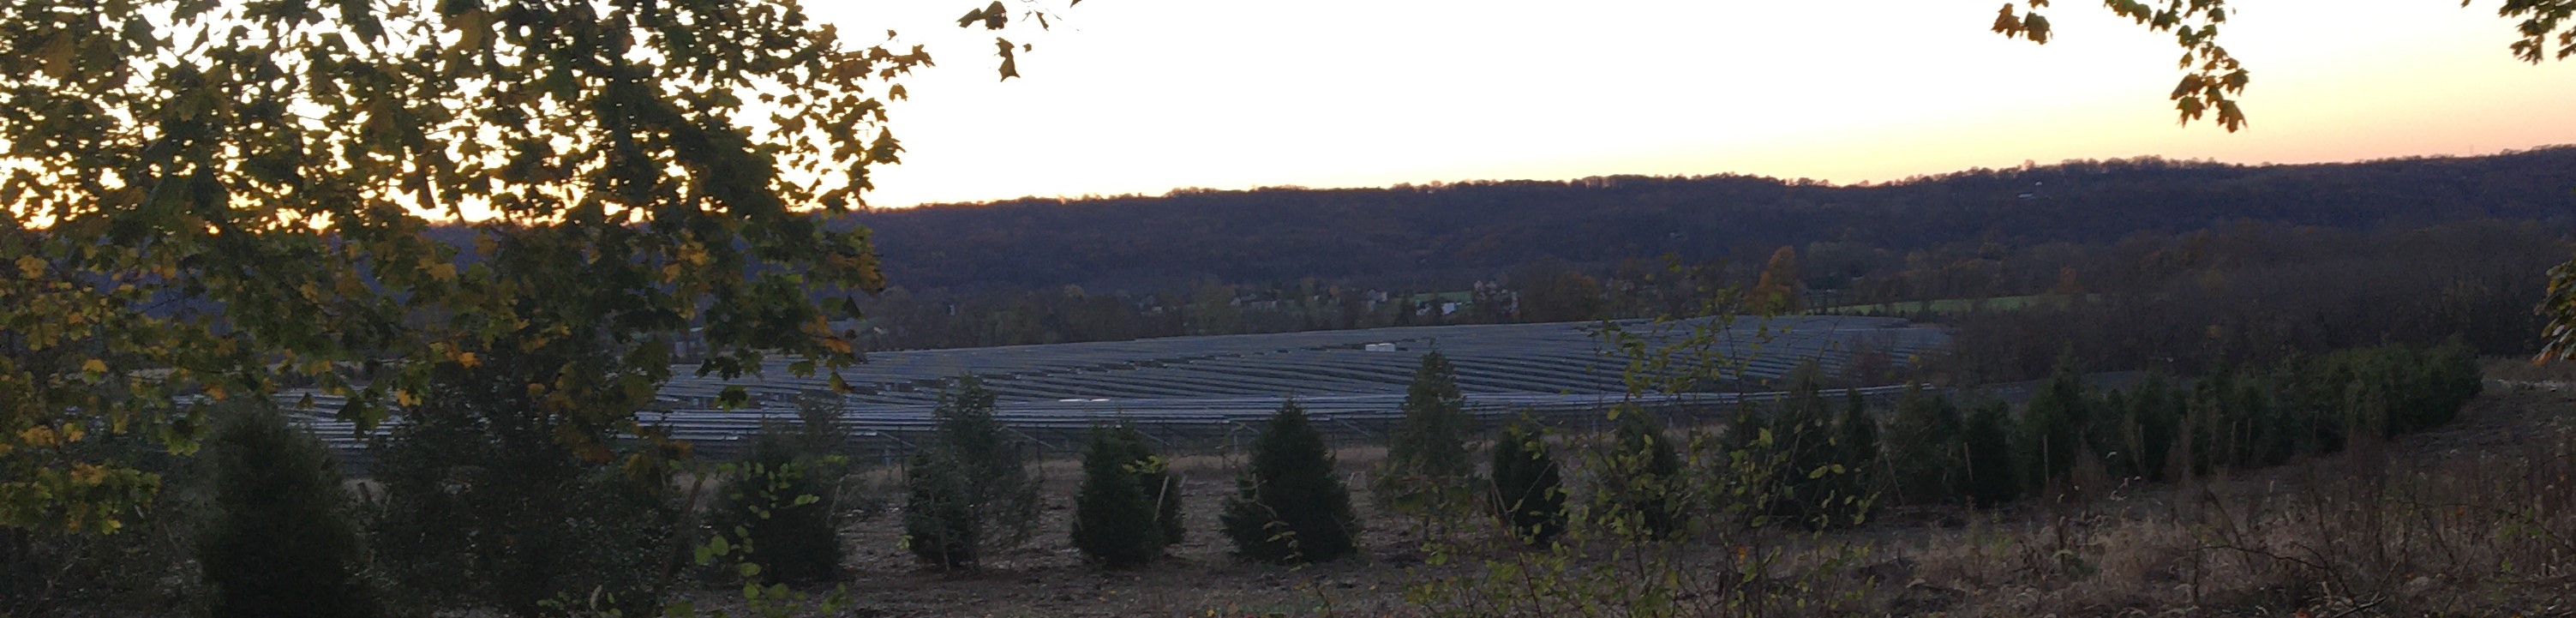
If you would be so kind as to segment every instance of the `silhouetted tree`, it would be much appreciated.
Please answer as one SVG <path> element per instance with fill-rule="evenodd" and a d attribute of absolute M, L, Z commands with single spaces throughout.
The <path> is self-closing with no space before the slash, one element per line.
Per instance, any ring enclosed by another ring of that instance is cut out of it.
<path fill-rule="evenodd" d="M 1564 530 L 1566 524 L 1565 495 L 1558 462 L 1546 440 L 1544 427 L 1527 418 L 1506 425 L 1492 450 L 1493 489 L 1490 500 L 1494 512 L 1510 534 L 1532 544 L 1546 543 Z"/>
<path fill-rule="evenodd" d="M 1333 472 L 1333 459 L 1321 437 L 1294 401 L 1284 402 L 1252 445 L 1250 464 L 1238 481 L 1238 494 L 1227 501 L 1221 519 L 1224 530 L 1233 543 L 1238 556 L 1253 560 L 1277 563 L 1319 562 L 1337 559 L 1355 551 L 1360 524 L 1352 510 L 1347 490 Z"/>
<path fill-rule="evenodd" d="M 337 462 L 322 443 L 267 406 L 246 403 L 224 411 L 208 446 L 214 473 L 210 514 L 196 546 L 208 597 L 208 614 L 219 618 L 256 617 L 359 618 L 383 614 L 380 603 L 365 575 L 365 547 L 347 511 L 348 504 Z"/>
<path fill-rule="evenodd" d="M 2001 400 L 1989 400 L 1978 405 L 1968 419 L 1964 434 L 1967 483 L 1975 506 L 1990 508 L 2018 498 L 2021 494 L 2020 471 L 2014 457 L 2015 449 L 2009 405 Z"/>

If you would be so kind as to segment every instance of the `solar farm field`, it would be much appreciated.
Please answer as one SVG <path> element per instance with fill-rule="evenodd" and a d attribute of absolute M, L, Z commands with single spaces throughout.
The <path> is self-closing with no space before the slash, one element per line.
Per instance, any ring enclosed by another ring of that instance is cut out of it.
<path fill-rule="evenodd" d="M 818 398 L 833 405 L 864 447 L 890 458 L 906 451 L 931 426 L 930 412 L 946 380 L 970 373 L 998 393 L 998 415 L 1012 430 L 1050 451 L 1079 448 L 1081 434 L 1099 422 L 1128 422 L 1168 445 L 1225 445 L 1247 437 L 1285 398 L 1296 398 L 1327 431 L 1364 439 L 1378 435 L 1391 423 L 1421 354 L 1435 349 L 1452 359 L 1470 410 L 1487 420 L 1524 412 L 1568 421 L 1596 411 L 1624 396 L 1620 377 L 1628 359 L 1604 353 L 1597 322 L 1413 327 L 876 353 L 841 375 L 853 391 L 833 399 L 826 376 L 791 377 L 784 360 L 772 362 L 758 375 L 730 381 L 695 377 L 690 366 L 660 392 L 658 408 L 643 416 L 711 454 L 722 455 L 766 422 L 794 419 L 799 402 Z M 1947 345 L 1946 332 L 1900 319 L 1845 316 L 1787 316 L 1738 319 L 1715 349 L 1741 362 L 1740 383 L 1657 402 L 1727 404 L 1813 358 L 1831 374 L 1866 349 L 1887 353 L 1897 363 Z M 1692 324 L 1629 322 L 1621 327 L 1664 342 Z M 347 424 L 316 418 L 315 428 L 347 449 L 358 447 Z M 750 406 L 725 411 L 715 403 L 720 392 L 739 385 L 751 394 Z"/>

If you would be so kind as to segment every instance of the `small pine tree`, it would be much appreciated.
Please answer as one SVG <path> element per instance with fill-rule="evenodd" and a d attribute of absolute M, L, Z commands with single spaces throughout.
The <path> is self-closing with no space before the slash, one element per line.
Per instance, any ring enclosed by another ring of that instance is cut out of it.
<path fill-rule="evenodd" d="M 211 517 L 197 542 L 201 571 L 210 596 L 209 614 L 218 617 L 362 617 L 382 614 L 377 598 L 364 576 L 364 550 L 357 527 L 350 520 L 336 462 L 320 441 L 293 427 L 275 410 L 256 405 L 233 408 L 217 427 L 208 451 L 214 470 Z"/>
<path fill-rule="evenodd" d="M 1157 481 L 1149 493 L 1145 471 L 1156 462 L 1144 446 L 1142 436 L 1124 426 L 1095 428 L 1083 460 L 1084 477 L 1076 495 L 1076 514 L 1071 532 L 1072 544 L 1085 555 L 1115 568 L 1145 563 L 1159 554 L 1166 543 L 1158 517 L 1156 495 L 1163 489 Z"/>
<path fill-rule="evenodd" d="M 1884 469 L 1892 476 L 1900 498 L 1910 504 L 1935 504 L 1956 501 L 1967 496 L 1966 463 L 1962 447 L 1965 421 L 1956 405 L 1946 398 L 1929 392 L 1919 383 L 1909 383 L 1901 394 L 1886 442 L 1889 459 Z"/>
<path fill-rule="evenodd" d="M 1221 516 L 1221 525 L 1242 558 L 1266 562 L 1290 563 L 1331 561 L 1354 552 L 1360 525 L 1352 510 L 1348 491 L 1333 472 L 1333 460 L 1321 437 L 1294 400 L 1285 402 L 1252 445 L 1250 466 L 1238 480 L 1238 495 L 1228 500 Z"/>
<path fill-rule="evenodd" d="M 1838 436 L 1836 443 L 1845 472 L 1839 480 L 1835 523 L 1855 525 L 1868 515 L 1876 498 L 1881 467 L 1881 448 L 1877 420 L 1869 412 L 1867 403 L 1857 389 L 1847 389 L 1844 413 L 1836 423 Z"/>
<path fill-rule="evenodd" d="M 945 454 L 923 452 L 912 457 L 904 470 L 908 498 L 904 512 L 905 544 L 919 561 L 946 569 L 975 569 L 979 564 L 983 528 L 977 518 L 971 482 L 964 466 Z"/>
<path fill-rule="evenodd" d="M 1526 418 L 1505 427 L 1492 452 L 1493 491 L 1490 497 L 1494 512 L 1510 534 L 1532 544 L 1546 543 L 1564 530 L 1566 524 L 1565 495 L 1559 465 L 1545 440 L 1544 427 Z"/>
<path fill-rule="evenodd" d="M 2019 498 L 2021 487 L 2017 479 L 2019 471 L 2014 458 L 2015 449 L 2011 438 L 2009 405 L 1999 400 L 1990 400 L 1978 406 L 1969 417 L 1958 448 L 1963 452 L 1969 497 L 1979 507 L 1991 507 Z"/>
<path fill-rule="evenodd" d="M 2080 458 L 2093 451 L 2089 445 L 2089 403 L 2076 359 L 2070 347 L 2060 358 L 2050 378 L 2041 385 L 2028 404 L 2020 423 L 2021 439 L 2017 441 L 2022 450 L 2016 457 L 2023 466 L 2026 484 L 2031 487 L 2044 487 L 2074 469 Z"/>
<path fill-rule="evenodd" d="M 906 525 L 916 555 L 925 562 L 955 568 L 972 568 L 985 550 L 1008 549 L 1025 541 L 1036 518 L 1038 481 L 1028 472 L 1020 446 L 1004 436 L 1002 424 L 994 416 L 996 396 L 972 374 L 953 379 L 934 407 L 935 436 L 909 469 L 908 480 L 912 485 Z M 971 541 L 973 547 L 957 546 L 959 541 Z M 962 513 L 965 521 L 950 521 Z"/>
<path fill-rule="evenodd" d="M 2131 447 L 2136 470 L 2151 480 L 2166 480 L 2171 470 L 2170 453 L 2174 450 L 2183 420 L 2185 397 L 2161 372 L 2150 372 L 2128 399 L 2129 417 L 2135 425 L 2134 442 Z"/>
<path fill-rule="evenodd" d="M 1768 513 L 1781 520 L 1804 526 L 1822 526 L 1834 520 L 1838 509 L 1850 496 L 1847 485 L 1850 468 L 1834 469 L 1845 464 L 1845 453 L 1839 444 L 1842 438 L 1833 408 L 1821 394 L 1821 371 L 1814 361 L 1801 363 L 1791 374 L 1787 392 L 1769 426 L 1787 468 L 1781 473 L 1779 490 L 1773 496 Z"/>
<path fill-rule="evenodd" d="M 1455 367 L 1437 351 L 1424 354 L 1409 384 L 1407 395 L 1401 406 L 1403 417 L 1388 451 L 1389 463 L 1408 471 L 1436 477 L 1455 479 L 1471 473 L 1473 468 L 1465 442 L 1473 430 L 1474 419 L 1465 412 L 1463 396 L 1456 382 Z"/>
<path fill-rule="evenodd" d="M 1164 545 L 1179 544 L 1185 537 L 1185 527 L 1183 523 L 1181 481 L 1168 467 L 1169 462 L 1152 451 L 1144 435 L 1131 427 L 1121 426 L 1121 442 L 1129 451 L 1128 456 L 1140 486 L 1154 509 L 1154 517 Z"/>
<path fill-rule="evenodd" d="M 1457 385 L 1454 366 L 1439 352 L 1424 353 L 1401 406 L 1403 420 L 1393 433 L 1385 464 L 1374 477 L 1374 495 L 1382 505 L 1421 516 L 1426 523 L 1439 514 L 1462 508 L 1469 501 L 1464 489 L 1473 485 L 1466 480 L 1474 471 L 1466 444 L 1476 421 L 1464 409 L 1464 399 Z"/>
<path fill-rule="evenodd" d="M 1689 501 L 1683 490 L 1682 461 L 1659 423 L 1642 410 L 1628 409 L 1619 414 L 1612 447 L 1597 478 L 1608 524 L 1618 531 L 1649 540 L 1672 538 L 1686 522 L 1684 507 Z"/>

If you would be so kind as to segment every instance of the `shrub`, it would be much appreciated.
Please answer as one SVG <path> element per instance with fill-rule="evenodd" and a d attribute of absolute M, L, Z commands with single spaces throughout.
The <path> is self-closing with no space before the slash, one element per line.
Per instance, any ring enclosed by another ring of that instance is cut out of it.
<path fill-rule="evenodd" d="M 398 590 L 420 604 L 484 606 L 522 617 L 550 613 L 541 603 L 564 596 L 614 598 L 613 608 L 631 614 L 653 611 L 676 568 L 678 511 L 670 494 L 665 451 L 575 453 L 559 440 L 576 432 L 565 418 L 527 413 L 540 407 L 527 399 L 524 382 L 494 372 L 503 363 L 487 362 L 483 374 L 443 378 L 430 395 L 404 412 L 407 421 L 374 446 L 378 455 L 370 471 L 384 490 L 370 533 L 377 560 Z M 585 436 L 593 445 L 609 441 L 606 435 Z M 613 460 L 637 465 L 611 466 Z"/>
<path fill-rule="evenodd" d="M 776 426 L 757 435 L 749 452 L 737 465 L 727 492 L 712 521 L 717 532 L 739 534 L 738 540 L 747 542 L 749 554 L 744 561 L 760 565 L 760 580 L 781 583 L 811 583 L 838 579 L 843 552 L 836 524 L 837 481 L 825 456 L 806 453 L 803 449 L 817 445 Z"/>
<path fill-rule="evenodd" d="M 1238 495 L 1228 500 L 1221 516 L 1222 526 L 1241 558 L 1274 563 L 1323 562 L 1353 553 L 1360 524 L 1352 512 L 1348 491 L 1333 473 L 1333 461 L 1321 437 L 1294 401 L 1285 402 L 1251 446 L 1251 462 L 1238 481 Z"/>
<path fill-rule="evenodd" d="M 1094 428 L 1083 461 L 1084 476 L 1076 497 L 1076 514 L 1071 532 L 1072 544 L 1085 555 L 1113 567 L 1140 564 L 1155 558 L 1171 540 L 1165 536 L 1158 500 L 1165 497 L 1168 477 L 1161 473 L 1161 463 L 1146 447 L 1143 437 L 1128 426 Z"/>
<path fill-rule="evenodd" d="M 952 568 L 973 568 L 984 550 L 1007 549 L 1025 541 L 1036 518 L 1038 481 L 1027 469 L 1021 446 L 1003 436 L 1002 425 L 994 416 L 995 394 L 970 375 L 956 378 L 940 396 L 933 413 L 936 424 L 934 437 L 907 469 L 909 502 L 906 514 L 907 538 L 916 556 L 925 562 Z"/>
<path fill-rule="evenodd" d="M 197 543 L 201 571 L 209 596 L 209 615 L 217 617 L 356 617 L 381 615 L 381 607 L 365 577 L 363 540 L 347 512 L 348 500 L 335 459 L 317 439 L 290 425 L 280 413 L 264 406 L 251 405 L 234 408 L 217 424 L 208 453 L 213 469 L 213 490 L 208 520 Z"/>
<path fill-rule="evenodd" d="M 1493 490 L 1489 498 L 1495 514 L 1513 536 L 1533 544 L 1546 543 L 1564 530 L 1567 516 L 1565 511 L 1566 493 L 1562 485 L 1560 466 L 1546 441 L 1544 427 L 1526 418 L 1506 426 L 1492 449 L 1492 468 Z"/>

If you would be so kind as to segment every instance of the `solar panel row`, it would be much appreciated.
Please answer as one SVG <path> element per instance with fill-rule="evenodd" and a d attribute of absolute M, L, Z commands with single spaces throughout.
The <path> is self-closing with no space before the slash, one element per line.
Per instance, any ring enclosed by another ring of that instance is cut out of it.
<path fill-rule="evenodd" d="M 1413 327 L 876 353 L 842 375 L 853 391 L 836 397 L 843 420 L 859 434 L 902 448 L 930 426 L 930 410 L 946 380 L 972 373 L 997 392 L 999 418 L 1031 438 L 1058 448 L 1095 423 L 1116 420 L 1157 429 L 1161 435 L 1204 439 L 1213 434 L 1240 434 L 1274 411 L 1284 398 L 1296 398 L 1326 426 L 1365 436 L 1391 422 L 1422 353 L 1437 350 L 1453 361 L 1471 410 L 1489 417 L 1524 412 L 1561 416 L 1597 411 L 1625 394 L 1621 375 L 1629 362 L 1597 336 L 1601 322 Z M 1898 364 L 1948 345 L 1946 332 L 1900 319 L 1845 316 L 1739 318 L 1707 349 L 1736 365 L 1717 390 L 1758 391 L 1809 359 L 1834 373 L 1867 351 L 1881 352 Z M 832 400 L 827 376 L 792 377 L 781 359 L 740 380 L 682 377 L 664 387 L 646 421 L 669 427 L 675 436 L 717 449 L 773 420 L 794 418 L 798 401 L 816 397 Z M 1634 320 L 1617 325 L 1660 345 L 1679 342 L 1682 333 L 1707 321 L 1656 324 Z M 310 424 L 346 450 L 358 447 L 353 426 L 312 414 Z M 742 386 L 753 396 L 750 407 L 726 410 L 714 401 L 729 386 Z M 1651 399 L 1658 403 L 1731 403 L 1735 394 L 1708 393 Z M 331 409 L 337 402 L 318 397 L 314 409 Z"/>

